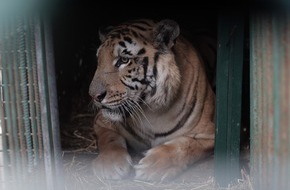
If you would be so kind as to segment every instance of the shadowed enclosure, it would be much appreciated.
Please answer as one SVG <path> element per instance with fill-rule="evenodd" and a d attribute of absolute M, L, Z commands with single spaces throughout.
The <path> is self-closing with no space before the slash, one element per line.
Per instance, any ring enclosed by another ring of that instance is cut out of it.
<path fill-rule="evenodd" d="M 78 189 L 82 188 L 93 189 L 97 187 L 116 189 L 136 189 L 136 185 L 152 189 L 164 189 L 166 184 L 158 184 L 134 181 L 116 182 L 103 181 L 94 177 L 91 172 L 91 160 L 98 155 L 95 135 L 92 128 L 93 119 L 95 112 L 88 94 L 89 85 L 97 66 L 95 53 L 99 43 L 98 30 L 103 27 L 116 24 L 123 21 L 137 18 L 172 19 L 179 23 L 182 33 L 191 37 L 192 42 L 198 47 L 202 47 L 201 36 L 205 34 L 218 38 L 220 65 L 218 69 L 216 91 L 219 96 L 219 112 L 225 120 L 219 120 L 219 125 L 234 126 L 230 128 L 219 128 L 218 132 L 217 149 L 218 161 L 213 163 L 213 157 L 188 171 L 177 180 L 171 183 L 171 187 L 187 189 L 215 189 L 214 170 L 228 171 L 235 170 L 234 174 L 225 176 L 231 180 L 236 174 L 246 182 L 245 190 L 251 185 L 246 173 L 241 175 L 240 170 L 245 169 L 248 173 L 248 158 L 242 158 L 241 149 L 248 153 L 251 145 L 251 167 L 258 187 L 273 178 L 275 183 L 268 185 L 275 188 L 281 184 L 285 187 L 290 187 L 285 177 L 290 171 L 279 166 L 280 161 L 287 164 L 289 140 L 287 126 L 288 103 L 287 78 L 289 49 L 287 45 L 289 30 L 289 18 L 282 20 L 253 16 L 246 11 L 241 14 L 241 21 L 234 13 L 224 14 L 229 6 L 219 7 L 202 4 L 190 7 L 171 5 L 167 7 L 150 6 L 138 7 L 127 5 L 117 7 L 99 5 L 97 1 L 85 1 L 76 0 L 59 2 L 53 6 L 45 17 L 37 11 L 33 14 L 29 11 L 7 18 L 1 17 L 0 50 L 1 110 L 0 179 L 0 187 L 18 189 L 23 183 L 32 189 L 41 186 L 47 189 L 54 189 L 63 186 L 67 189 Z M 241 65 L 232 67 L 226 64 L 241 60 Z M 249 94 L 249 68 L 251 72 L 251 98 Z M 250 113 L 252 139 L 249 145 Z M 273 174 L 263 163 L 267 163 L 276 172 Z M 219 161 L 230 163 L 226 166 L 218 165 Z M 140 155 L 134 155 L 134 163 L 140 159 Z M 251 99 L 251 113 L 249 105 Z M 273 153 L 269 147 L 273 148 Z"/>

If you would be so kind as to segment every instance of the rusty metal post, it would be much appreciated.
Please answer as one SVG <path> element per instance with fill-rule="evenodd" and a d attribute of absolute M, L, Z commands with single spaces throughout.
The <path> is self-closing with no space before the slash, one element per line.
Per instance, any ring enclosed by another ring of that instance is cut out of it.
<path fill-rule="evenodd" d="M 250 57 L 251 105 L 251 176 L 256 190 L 290 189 L 290 182 L 289 178 L 290 172 L 290 83 L 290 13 L 264 13 L 258 13 L 256 12 L 251 15 L 250 36 Z"/>

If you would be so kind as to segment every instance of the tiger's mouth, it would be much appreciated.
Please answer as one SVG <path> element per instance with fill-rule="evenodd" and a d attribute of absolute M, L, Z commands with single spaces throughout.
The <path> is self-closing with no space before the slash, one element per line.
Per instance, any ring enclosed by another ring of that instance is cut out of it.
<path fill-rule="evenodd" d="M 110 114 L 121 114 L 120 108 L 116 107 L 118 108 L 112 108 L 104 107 L 103 106 L 102 111 L 107 113 Z"/>
<path fill-rule="evenodd" d="M 104 116 L 105 117 L 111 120 L 116 121 L 122 121 L 124 117 L 127 117 L 128 116 L 128 112 L 120 106 L 115 107 L 113 108 L 105 106 L 101 106 L 103 107 L 101 109 Z"/>

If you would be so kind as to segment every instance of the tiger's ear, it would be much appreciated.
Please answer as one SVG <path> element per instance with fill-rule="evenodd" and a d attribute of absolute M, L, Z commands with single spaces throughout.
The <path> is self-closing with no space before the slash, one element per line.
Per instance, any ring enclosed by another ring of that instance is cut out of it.
<path fill-rule="evenodd" d="M 168 49 L 172 48 L 175 43 L 176 38 L 178 37 L 180 33 L 180 29 L 178 24 L 175 21 L 167 19 L 166 20 L 162 20 L 159 22 L 157 24 L 153 30 L 154 43 L 156 47 L 160 48 L 161 50 L 165 51 Z"/>
<path fill-rule="evenodd" d="M 113 26 L 109 26 L 107 27 L 100 27 L 98 31 L 99 35 L 99 38 L 101 42 L 104 42 L 107 37 L 107 35 L 113 28 Z"/>

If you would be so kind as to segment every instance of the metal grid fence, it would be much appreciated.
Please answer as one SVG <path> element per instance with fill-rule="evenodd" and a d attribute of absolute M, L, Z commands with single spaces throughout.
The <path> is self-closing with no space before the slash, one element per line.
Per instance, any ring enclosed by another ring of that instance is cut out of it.
<path fill-rule="evenodd" d="M 48 43 L 49 33 L 40 20 L 32 16 L 22 17 L 15 16 L 0 21 L 0 67 L 1 79 L 0 83 L 1 97 L 1 105 L 0 109 L 1 125 L 2 132 L 1 136 L 0 153 L 0 178 L 3 189 L 40 189 L 57 189 L 61 187 L 61 169 L 59 161 L 60 156 L 59 145 L 56 96 L 54 77 L 53 62 L 50 44 Z"/>
<path fill-rule="evenodd" d="M 5 175 L 5 183 L 22 180 L 26 180 L 26 176 L 34 171 L 42 158 L 43 154 L 43 148 L 41 138 L 40 105 L 37 80 L 35 48 L 33 32 L 30 31 L 33 27 L 31 20 L 21 20 L 14 22 L 12 20 L 5 23 L 2 32 L 1 71 L 3 76 L 1 85 L 2 91 L 2 100 L 1 119 L 3 127 L 2 144 L 3 142 L 3 160 Z M 14 184 L 18 183 L 10 183 Z"/>

